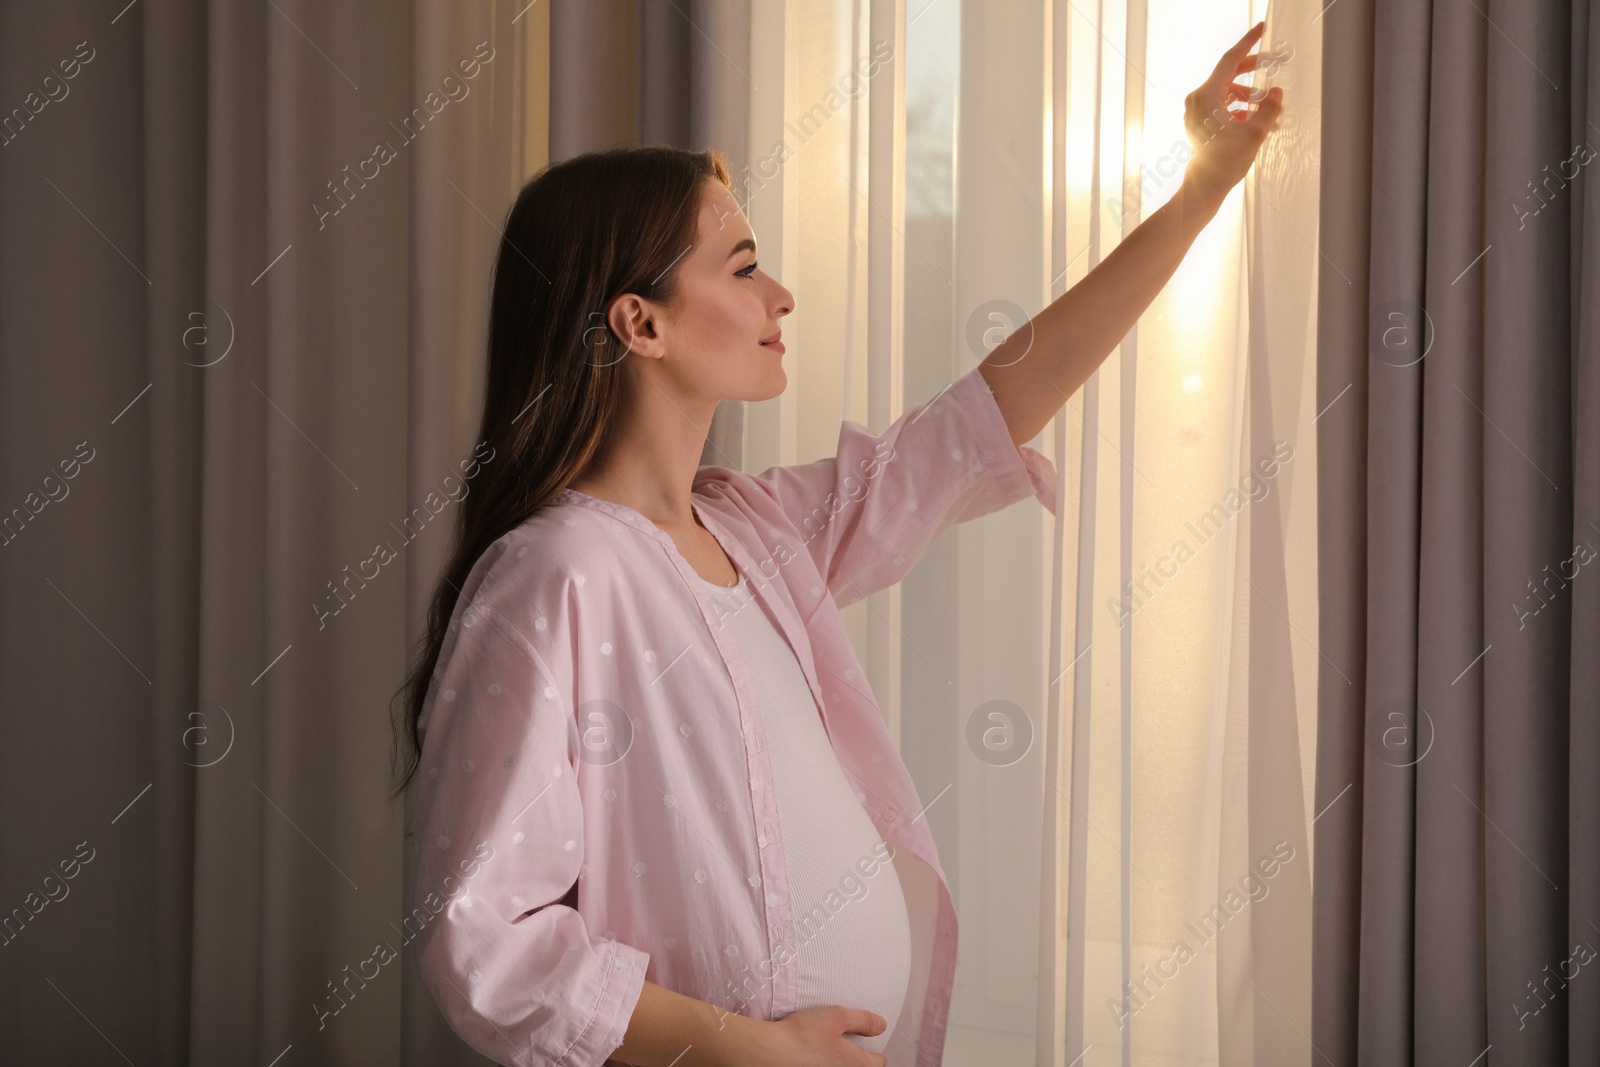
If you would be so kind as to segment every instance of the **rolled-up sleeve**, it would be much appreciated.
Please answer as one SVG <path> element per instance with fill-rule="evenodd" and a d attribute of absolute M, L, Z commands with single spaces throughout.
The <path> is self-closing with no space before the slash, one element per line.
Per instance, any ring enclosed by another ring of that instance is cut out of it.
<path fill-rule="evenodd" d="M 982 516 L 1032 495 L 1054 514 L 1056 472 L 1048 458 L 1032 448 L 1016 446 L 987 382 L 975 367 L 931 400 L 908 410 L 880 435 L 848 419 L 841 426 L 836 455 L 809 464 L 771 467 L 753 478 L 778 504 L 800 536 L 840 607 L 900 581 L 944 531 L 956 524 Z"/>
<path fill-rule="evenodd" d="M 529 640 L 505 614 L 475 603 L 460 611 L 434 676 L 425 716 L 414 825 L 417 858 L 407 933 L 416 930 L 417 969 L 452 1028 L 468 1044 L 500 1064 L 601 1065 L 621 1042 L 642 988 L 649 956 L 632 946 L 594 936 L 577 910 L 562 901 L 577 883 L 584 856 L 583 810 L 574 775 L 568 728 L 572 657 L 561 652 L 566 634 L 559 605 L 532 605 L 524 623 L 539 630 Z"/>

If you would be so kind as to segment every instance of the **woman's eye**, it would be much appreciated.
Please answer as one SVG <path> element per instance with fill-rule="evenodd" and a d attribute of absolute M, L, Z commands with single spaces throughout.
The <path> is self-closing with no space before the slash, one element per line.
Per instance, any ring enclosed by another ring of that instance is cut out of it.
<path fill-rule="evenodd" d="M 739 276 L 748 278 L 755 269 L 759 266 L 759 262 L 753 262 L 752 264 L 733 273 Z"/>

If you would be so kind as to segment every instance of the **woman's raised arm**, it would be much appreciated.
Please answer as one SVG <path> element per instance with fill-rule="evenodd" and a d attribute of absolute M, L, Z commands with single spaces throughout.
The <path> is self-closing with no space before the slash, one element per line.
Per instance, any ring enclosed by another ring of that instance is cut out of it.
<path fill-rule="evenodd" d="M 1013 442 L 1019 445 L 1034 438 L 1126 335 L 1168 281 L 1204 226 L 1212 219 L 1231 188 L 1243 178 L 1282 111 L 1282 96 L 1279 88 L 1263 96 L 1254 112 L 1227 110 L 1229 102 L 1250 100 L 1253 91 L 1233 80 L 1255 69 L 1261 53 L 1247 54 L 1265 28 L 1261 22 L 1222 56 L 1207 81 L 1186 99 L 1185 124 L 1196 151 L 1186 164 L 1184 177 L 1173 197 L 1141 224 L 1077 284 L 999 344 L 978 367 L 1005 418 Z"/>

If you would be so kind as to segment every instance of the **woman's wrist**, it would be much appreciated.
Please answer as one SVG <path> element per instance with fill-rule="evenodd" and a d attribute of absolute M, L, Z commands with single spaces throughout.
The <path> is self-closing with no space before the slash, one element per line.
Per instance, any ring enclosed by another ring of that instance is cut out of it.
<path fill-rule="evenodd" d="M 1215 182 L 1186 168 L 1184 176 L 1171 200 L 1176 203 L 1180 216 L 1195 234 L 1204 228 L 1219 211 L 1230 190 L 1226 188 L 1219 188 Z"/>
<path fill-rule="evenodd" d="M 766 1054 L 770 1049 L 769 1030 L 773 1024 L 717 1008 L 718 1024 L 717 1036 L 712 1041 L 713 1050 L 712 1054 L 716 1067 L 766 1067 Z"/>

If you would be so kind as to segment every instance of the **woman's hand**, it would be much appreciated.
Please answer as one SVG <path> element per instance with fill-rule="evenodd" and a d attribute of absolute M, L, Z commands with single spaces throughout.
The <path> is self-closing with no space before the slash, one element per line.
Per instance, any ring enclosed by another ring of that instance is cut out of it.
<path fill-rule="evenodd" d="M 1197 150 L 1185 166 L 1184 195 L 1198 197 L 1200 202 L 1216 206 L 1247 173 L 1268 133 L 1277 128 L 1282 108 L 1282 88 L 1275 87 L 1263 95 L 1259 89 L 1239 84 L 1235 79 L 1257 70 L 1264 58 L 1276 63 L 1276 54 L 1247 53 L 1265 31 L 1264 21 L 1251 28 L 1219 61 L 1208 80 L 1186 98 L 1185 124 L 1190 142 Z M 1227 107 L 1233 101 L 1258 102 L 1253 111 L 1248 108 L 1235 111 Z"/>
<path fill-rule="evenodd" d="M 876 1036 L 886 1029 L 885 1019 L 868 1010 L 832 1005 L 801 1009 L 772 1022 L 763 1023 L 759 1041 L 760 1045 L 745 1062 L 760 1067 L 885 1067 L 888 1056 L 861 1048 L 846 1038 L 845 1034 Z"/>
<path fill-rule="evenodd" d="M 645 980 L 626 1032 L 624 1042 L 612 1051 L 610 1059 L 643 1067 L 886 1067 L 888 1057 L 862 1048 L 843 1035 L 877 1036 L 885 1030 L 887 1022 L 869 1010 L 824 1005 L 796 1011 L 777 1021 L 758 1020 L 682 994 Z"/>

